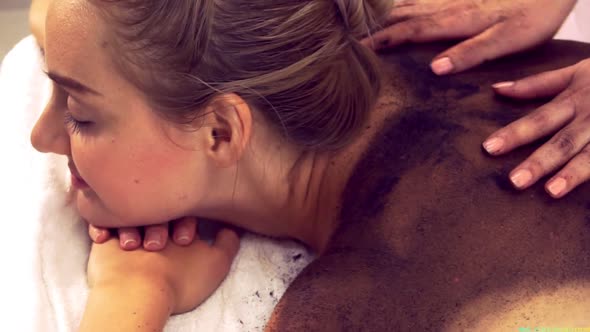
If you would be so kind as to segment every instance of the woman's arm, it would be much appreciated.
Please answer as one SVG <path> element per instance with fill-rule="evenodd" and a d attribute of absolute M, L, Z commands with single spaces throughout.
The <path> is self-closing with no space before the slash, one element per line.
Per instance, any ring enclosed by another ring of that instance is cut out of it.
<path fill-rule="evenodd" d="M 90 292 L 84 315 L 79 330 L 81 332 L 125 331 L 126 332 L 150 332 L 163 330 L 168 318 L 172 313 L 172 308 L 174 301 L 166 282 L 141 278 L 123 279 L 112 283 L 94 287 Z"/>
<path fill-rule="evenodd" d="M 88 280 L 90 291 L 79 332 L 108 331 L 161 331 L 170 315 L 183 313 L 194 309 L 216 290 L 229 271 L 233 260 L 239 248 L 239 240 L 235 232 L 225 229 L 219 232 L 213 245 L 197 239 L 187 246 L 180 246 L 171 241 L 161 252 L 151 252 L 141 248 L 133 251 L 126 251 L 120 248 L 118 239 L 113 238 L 102 244 L 93 244 L 88 265 Z"/>

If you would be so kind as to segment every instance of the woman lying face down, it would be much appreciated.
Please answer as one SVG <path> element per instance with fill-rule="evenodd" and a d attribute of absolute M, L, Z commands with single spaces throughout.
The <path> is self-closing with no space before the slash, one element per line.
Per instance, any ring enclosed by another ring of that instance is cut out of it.
<path fill-rule="evenodd" d="M 285 24 L 280 28 L 268 29 L 269 21 L 246 20 L 250 23 L 238 24 L 246 15 L 263 15 L 254 3 L 250 11 L 222 9 L 215 14 L 234 20 L 205 44 L 219 53 L 205 55 L 200 47 L 180 53 L 187 33 L 209 29 L 215 32 L 215 23 L 203 22 L 176 38 L 153 37 L 153 42 L 138 45 L 127 41 L 135 34 L 150 34 L 141 25 L 165 27 L 164 18 L 130 10 L 122 11 L 73 2 L 54 7 L 47 26 L 52 29 L 51 16 L 73 17 L 88 21 L 137 23 L 134 29 L 120 29 L 106 44 L 95 36 L 87 47 L 94 51 L 70 49 L 73 40 L 49 50 L 53 35 L 48 31 L 48 71 L 75 78 L 104 95 L 107 89 L 122 107 L 101 106 L 96 112 L 76 113 L 75 104 L 87 96 L 63 87 L 61 99 L 70 91 L 70 111 L 76 120 L 94 122 L 83 128 L 71 121 L 67 133 L 63 128 L 64 109 L 59 113 L 57 92 L 32 138 L 39 149 L 68 154 L 80 175 L 75 199 L 82 214 L 89 222 L 105 226 L 139 225 L 164 221 L 184 215 L 210 216 L 267 234 L 296 237 L 319 250 L 326 248 L 340 207 L 340 193 L 384 113 L 372 112 L 363 135 L 347 140 L 346 133 L 364 120 L 345 110 L 370 109 L 340 107 L 327 114 L 350 126 L 340 132 L 329 125 L 334 118 L 313 118 L 306 105 L 313 103 L 314 111 L 321 111 L 340 96 L 354 96 L 362 87 L 371 87 L 360 96 L 370 96 L 376 88 L 367 77 L 377 76 L 372 65 L 357 67 L 371 57 L 344 39 L 340 48 L 323 49 L 329 38 L 318 44 L 295 34 L 284 40 L 280 48 L 262 36 L 253 46 L 236 34 L 247 31 L 285 35 L 289 27 L 302 28 L 298 21 L 312 16 L 291 14 L 273 24 Z M 350 222 L 339 229 L 325 255 L 303 273 L 281 301 L 273 323 L 278 331 L 308 323 L 307 330 L 341 330 L 353 326 L 382 330 L 395 326 L 440 327 L 454 320 L 470 321 L 501 303 L 516 303 L 530 291 L 547 290 L 587 278 L 587 265 L 578 257 L 588 257 L 589 248 L 583 228 L 584 205 L 579 196 L 549 210 L 536 191 L 518 196 L 506 193 L 512 187 L 502 181 L 502 166 L 483 159 L 476 142 L 483 140 L 482 132 L 493 130 L 499 120 L 480 110 L 484 93 L 473 76 L 466 82 L 443 81 L 435 88 L 410 55 L 399 55 L 394 62 L 406 67 L 405 83 L 417 80 L 415 96 L 391 95 L 389 111 L 398 126 L 382 135 L 390 140 L 371 156 L 381 161 L 397 161 L 384 168 L 385 162 L 372 163 L 373 177 L 356 176 L 349 203 L 369 216 L 372 223 L 360 223 L 353 212 L 345 218 Z M 334 66 L 340 62 L 348 73 L 336 76 L 339 67 L 316 76 L 303 70 L 316 61 L 292 60 L 309 47 L 320 63 L 336 50 L 351 52 L 354 57 L 324 63 Z M 191 79 L 190 92 L 200 91 L 191 70 L 210 64 L 197 78 L 218 89 L 196 114 L 190 106 L 203 100 L 182 92 Z M 287 69 L 271 84 L 263 85 L 273 77 L 264 74 L 264 50 L 274 62 L 284 61 Z M 106 59 L 100 67 L 127 82 L 114 87 L 116 80 L 100 81 L 100 73 L 81 75 Z M 252 64 L 261 73 L 235 69 L 238 64 L 223 57 L 230 55 Z M 306 117 L 296 119 L 276 106 L 285 100 Z M 181 63 L 189 74 L 172 70 L 162 59 L 191 59 Z M 102 146 L 99 171 L 92 168 L 95 162 L 83 152 Z M 473 308 L 471 300 L 485 296 L 475 311 L 459 317 L 457 308 Z M 151 58 L 125 58 L 124 48 L 148 54 Z M 79 52 L 76 66 L 61 61 L 68 52 Z M 282 95 L 281 83 L 301 92 L 296 95 Z M 538 243 L 553 242 L 543 251 L 522 240 Z M 172 118 L 165 110 L 189 110 Z M 115 174 L 101 175 L 110 162 Z M 586 294 L 588 289 L 574 283 L 576 292 Z M 401 104 L 417 112 L 398 112 Z M 574 308 L 585 310 L 589 304 L 580 302 Z M 120 54 L 99 59 L 101 52 Z M 519 295 L 498 296 L 498 290 Z M 219 79 L 215 76 L 232 78 L 231 84 Z M 115 15 L 121 12 L 138 15 L 133 17 Z M 182 181 L 176 180 L 169 172 L 177 172 Z M 292 80 L 302 74 L 309 81 Z M 430 92 L 435 98 L 424 106 Z M 348 85 L 346 95 L 336 93 Z M 57 30 L 74 26 L 61 23 Z M 292 46 L 299 39 L 302 49 Z M 544 317 L 537 310 L 532 318 Z M 150 49 L 159 43 L 168 47 Z M 106 135 L 100 136 L 101 121 Z M 102 31 L 94 28 L 88 36 Z M 330 20 L 314 18 L 322 24 Z M 385 176 L 390 182 L 377 182 Z M 169 159 L 150 159 L 158 155 Z M 192 8 L 196 13 L 207 8 Z"/>
<path fill-rule="evenodd" d="M 265 1 L 236 2 L 188 1 L 142 1 L 139 7 L 136 1 L 55 1 L 48 14 L 45 46 L 47 73 L 54 82 L 52 98 L 32 132 L 32 144 L 40 151 L 62 154 L 68 157 L 72 178 L 72 193 L 81 216 L 91 224 L 103 227 L 121 227 L 157 224 L 188 215 L 222 220 L 267 235 L 296 238 L 319 250 L 327 243 L 339 205 L 338 195 L 347 177 L 330 171 L 334 155 L 353 150 L 341 149 L 354 139 L 366 121 L 379 91 L 378 68 L 373 54 L 358 43 L 357 39 L 371 30 L 387 7 L 387 1 L 285 1 L 274 2 L 270 12 Z"/>

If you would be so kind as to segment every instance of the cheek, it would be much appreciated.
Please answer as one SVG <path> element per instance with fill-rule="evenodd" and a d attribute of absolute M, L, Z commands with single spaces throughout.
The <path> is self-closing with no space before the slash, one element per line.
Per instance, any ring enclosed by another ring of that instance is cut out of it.
<path fill-rule="evenodd" d="M 98 213 L 96 211 L 91 215 L 102 215 L 107 216 L 119 225 L 108 226 L 139 225 L 162 222 L 182 216 L 184 212 L 191 209 L 190 200 L 185 199 L 191 195 L 190 188 L 190 154 L 184 150 L 176 150 L 165 145 L 146 142 L 112 142 L 108 141 L 82 147 L 72 145 L 72 155 L 81 175 L 96 194 L 96 201 L 86 205 L 92 205 L 94 210 L 104 210 Z M 108 222 L 103 220 L 93 222 L 96 224 Z"/>

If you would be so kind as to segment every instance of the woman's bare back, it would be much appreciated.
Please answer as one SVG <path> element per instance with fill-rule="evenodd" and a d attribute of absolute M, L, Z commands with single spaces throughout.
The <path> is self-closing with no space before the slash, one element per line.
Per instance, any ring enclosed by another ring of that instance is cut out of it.
<path fill-rule="evenodd" d="M 518 331 L 518 327 L 582 327 L 590 324 L 590 185 L 583 185 L 561 200 L 551 199 L 544 191 L 542 182 L 523 192 L 514 190 L 508 180 L 508 172 L 533 151 L 536 146 L 527 147 L 500 158 L 488 157 L 481 149 L 481 143 L 491 132 L 523 115 L 540 104 L 520 103 L 495 97 L 489 86 L 494 82 L 519 78 L 531 74 L 572 64 L 590 56 L 590 45 L 554 41 L 534 51 L 488 64 L 470 72 L 447 77 L 434 77 L 426 63 L 446 45 L 415 46 L 400 48 L 383 56 L 395 84 L 407 94 L 408 100 L 403 110 L 389 119 L 357 166 L 343 197 L 342 223 L 326 253 L 301 273 L 281 300 L 268 327 L 272 331 L 421 330 L 507 330 Z"/>

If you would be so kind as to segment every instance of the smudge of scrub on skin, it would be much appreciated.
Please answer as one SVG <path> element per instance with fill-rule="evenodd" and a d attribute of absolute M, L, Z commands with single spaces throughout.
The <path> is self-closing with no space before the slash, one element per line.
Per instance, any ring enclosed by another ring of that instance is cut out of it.
<path fill-rule="evenodd" d="M 480 87 L 476 84 L 469 82 L 465 82 L 458 80 L 451 76 L 438 76 L 433 73 L 429 67 L 419 62 L 415 57 L 397 53 L 395 56 L 395 62 L 397 62 L 399 70 L 397 74 L 403 76 L 405 82 L 421 82 L 421 84 L 406 85 L 405 88 L 411 91 L 417 100 L 424 101 L 433 99 L 433 97 L 441 97 L 445 99 L 453 100 L 464 99 L 474 95 L 480 92 Z M 442 101 L 439 98 L 438 102 Z"/>
<path fill-rule="evenodd" d="M 396 119 L 389 119 L 358 163 L 347 185 L 343 197 L 343 209 L 341 215 L 343 223 L 357 222 L 378 217 L 383 212 L 388 195 L 395 187 L 406 171 L 426 161 L 433 156 L 438 160 L 447 160 L 448 149 L 453 148 L 452 144 L 454 137 L 462 132 L 463 128 L 459 125 L 439 116 L 439 112 L 430 108 L 420 110 L 414 109 L 403 110 L 400 117 Z"/>

